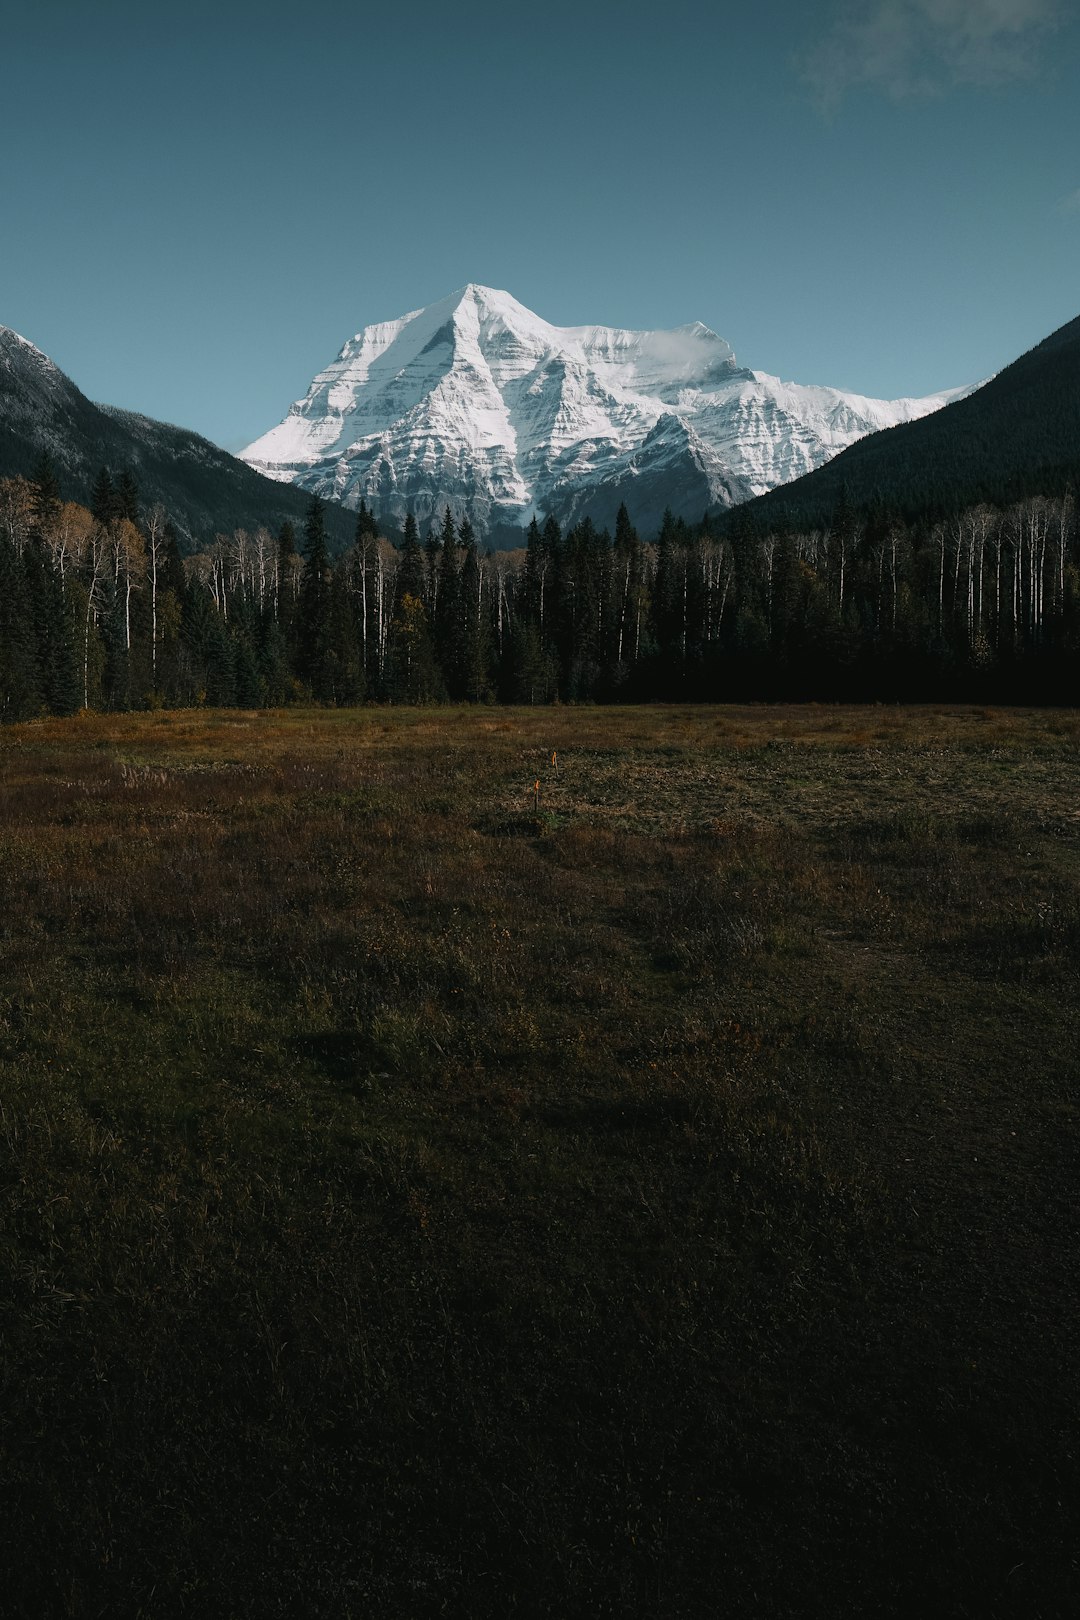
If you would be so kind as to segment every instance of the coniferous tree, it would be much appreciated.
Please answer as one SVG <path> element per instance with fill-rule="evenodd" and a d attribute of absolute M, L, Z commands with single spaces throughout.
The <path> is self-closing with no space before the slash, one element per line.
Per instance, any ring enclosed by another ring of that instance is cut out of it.
<path fill-rule="evenodd" d="M 362 498 L 357 511 L 356 538 L 358 542 L 368 536 L 375 537 L 378 532 L 378 526 L 373 515 Z"/>
<path fill-rule="evenodd" d="M 62 497 L 55 464 L 50 453 L 46 450 L 39 460 L 31 479 L 32 493 L 32 505 L 34 525 L 40 538 L 45 539 L 58 523 L 62 505 Z"/>
<path fill-rule="evenodd" d="M 425 563 L 425 585 L 424 600 L 430 624 L 434 625 L 436 617 L 439 579 L 440 543 L 432 527 L 429 531 L 424 547 Z M 446 508 L 446 518 L 450 517 L 449 507 Z"/>
<path fill-rule="evenodd" d="M 264 700 L 265 690 L 261 674 L 258 652 L 247 625 L 234 623 L 231 635 L 233 646 L 232 661 L 235 701 L 240 706 L 246 708 L 258 707 Z"/>
<path fill-rule="evenodd" d="M 558 623 L 558 607 L 559 569 L 562 551 L 562 536 L 560 526 L 555 517 L 548 517 L 544 523 L 541 534 L 540 558 L 537 573 L 539 589 L 538 599 L 539 619 L 542 642 L 546 649 L 554 648 L 553 627 Z"/>
<path fill-rule="evenodd" d="M 90 510 L 95 520 L 104 527 L 108 527 L 110 523 L 120 515 L 119 502 L 112 478 L 108 469 L 102 466 L 95 478 L 91 493 Z"/>
<path fill-rule="evenodd" d="M 186 593 L 186 576 L 181 555 L 178 536 L 172 522 L 167 520 L 165 525 L 164 548 L 164 562 L 158 588 L 165 590 L 172 590 L 178 601 L 182 603 Z"/>
<path fill-rule="evenodd" d="M 52 566 L 45 542 L 34 536 L 25 548 L 22 560 L 25 611 L 30 622 L 35 652 L 36 688 L 46 712 L 60 715 L 73 713 L 79 704 L 79 684 L 74 645 L 74 624 L 57 575 Z"/>
<path fill-rule="evenodd" d="M 443 691 L 425 598 L 428 579 L 427 559 L 420 545 L 415 519 L 410 511 L 406 517 L 394 591 L 394 604 L 388 644 L 387 692 L 393 701 L 416 703 L 434 701 Z"/>
<path fill-rule="evenodd" d="M 318 496 L 313 496 L 305 527 L 305 565 L 297 608 L 296 631 L 296 665 L 298 677 L 308 685 L 315 700 L 321 702 L 334 702 L 334 677 L 331 648 L 331 580 L 325 533 L 324 507 Z"/>
<path fill-rule="evenodd" d="M 526 555 L 520 595 L 520 617 L 534 627 L 539 636 L 541 629 L 540 603 L 542 583 L 542 541 L 538 520 L 534 514 L 526 531 Z"/>
<path fill-rule="evenodd" d="M 410 511 L 405 520 L 402 545 L 395 587 L 395 610 L 406 595 L 424 603 L 426 594 L 428 574 L 426 560 L 419 542 L 418 532 L 414 516 Z"/>
<path fill-rule="evenodd" d="M 673 555 L 675 546 L 675 520 L 670 508 L 665 510 L 656 545 L 656 562 L 650 609 L 650 625 L 651 637 L 662 659 L 670 660 L 674 655 L 677 642 L 676 627 L 677 617 L 675 609 L 677 564 Z"/>
<path fill-rule="evenodd" d="M 435 639 L 436 653 L 446 689 L 452 698 L 459 699 L 464 693 L 459 689 L 458 674 L 461 664 L 461 597 L 457 550 L 457 534 L 451 512 L 447 506 L 441 535 L 435 619 Z"/>
<path fill-rule="evenodd" d="M 51 551 L 61 519 L 62 505 L 59 483 L 51 456 L 46 452 L 38 463 L 31 485 L 32 528 L 22 559 L 27 608 L 33 623 L 39 691 L 46 712 L 61 714 L 72 713 L 78 706 L 79 686 L 75 652 L 75 627 L 62 576 L 54 566 Z"/>
<path fill-rule="evenodd" d="M 297 553 L 294 525 L 288 519 L 282 523 L 278 536 L 277 551 L 277 600 L 275 605 L 280 619 L 287 611 L 287 606 L 291 598 L 291 579 L 294 572 Z"/>
<path fill-rule="evenodd" d="M 614 644 L 610 650 L 614 681 L 617 687 L 625 681 L 630 665 L 637 659 L 640 636 L 644 563 L 643 548 L 625 505 L 621 503 L 616 519 L 612 564 L 612 629 Z"/>
<path fill-rule="evenodd" d="M 348 584 L 345 561 L 333 573 L 331 582 L 330 627 L 331 670 L 334 702 L 339 705 L 352 705 L 360 703 L 365 695 L 366 683 L 362 652 L 353 600 Z"/>
<path fill-rule="evenodd" d="M 115 487 L 115 516 L 125 519 L 137 528 L 140 522 L 138 483 L 130 469 L 124 469 L 117 480 Z"/>
<path fill-rule="evenodd" d="M 472 527 L 466 518 L 462 524 L 460 537 L 464 550 L 460 579 L 460 635 L 457 683 L 462 696 L 469 702 L 488 701 L 492 694 L 490 667 L 490 630 L 483 597 L 483 577 Z"/>
<path fill-rule="evenodd" d="M 9 539 L 0 533 L 0 717 L 6 722 L 30 719 L 41 710 L 42 700 L 37 640 L 22 559 Z"/>

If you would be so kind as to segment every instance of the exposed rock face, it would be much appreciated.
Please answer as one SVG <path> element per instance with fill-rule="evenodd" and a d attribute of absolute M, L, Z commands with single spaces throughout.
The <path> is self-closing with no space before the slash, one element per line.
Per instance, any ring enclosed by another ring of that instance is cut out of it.
<path fill-rule="evenodd" d="M 665 506 L 688 518 L 743 500 L 818 467 L 864 434 L 927 414 L 967 390 L 913 400 L 877 401 L 827 388 L 803 387 L 739 367 L 728 343 L 700 323 L 669 331 L 639 332 L 600 327 L 556 328 L 503 292 L 471 284 L 435 305 L 360 331 L 277 426 L 246 448 L 242 457 L 261 472 L 355 508 L 362 501 L 399 522 L 410 509 L 422 525 L 446 505 L 488 534 L 519 526 L 535 514 L 610 522 L 623 499 L 643 531 L 656 523 Z"/>

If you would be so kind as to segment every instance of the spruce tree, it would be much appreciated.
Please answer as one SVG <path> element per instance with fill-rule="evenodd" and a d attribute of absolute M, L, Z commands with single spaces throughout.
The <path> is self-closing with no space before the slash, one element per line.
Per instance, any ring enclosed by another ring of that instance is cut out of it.
<path fill-rule="evenodd" d="M 0 533 L 0 721 L 10 722 L 28 719 L 41 712 L 42 700 L 37 642 L 31 603 L 22 560 L 6 536 Z"/>
<path fill-rule="evenodd" d="M 456 675 L 461 695 L 469 702 L 489 701 L 491 695 L 490 658 L 490 631 L 483 601 L 483 578 L 471 524 L 465 519 L 462 524 L 461 533 L 464 555 L 460 578 L 461 591 L 459 664 Z"/>
<path fill-rule="evenodd" d="M 362 498 L 358 508 L 356 528 L 356 540 L 358 544 L 368 537 L 376 537 L 378 532 L 378 526 L 373 515 Z"/>
<path fill-rule="evenodd" d="M 115 515 L 128 521 L 138 529 L 140 522 L 138 483 L 130 469 L 124 469 L 117 480 L 115 490 Z"/>
<path fill-rule="evenodd" d="M 526 555 L 521 594 L 521 618 L 533 626 L 539 634 L 541 620 L 540 603 L 542 575 L 541 536 L 538 521 L 534 514 L 526 532 Z"/>
<path fill-rule="evenodd" d="M 650 627 L 652 639 L 661 656 L 666 659 L 676 655 L 678 643 L 676 602 L 678 583 L 678 564 L 675 556 L 676 528 L 674 517 L 669 507 L 664 513 L 660 531 L 656 544 L 656 563 L 650 611 Z"/>
<path fill-rule="evenodd" d="M 349 589 L 346 564 L 343 560 L 332 574 L 330 608 L 330 651 L 334 702 L 338 705 L 354 705 L 361 702 L 365 694 L 366 678 L 353 598 Z"/>
<path fill-rule="evenodd" d="M 231 635 L 233 645 L 233 699 L 240 707 L 251 708 L 260 706 L 265 699 L 265 689 L 261 675 L 258 651 L 246 626 L 238 626 L 233 624 Z"/>
<path fill-rule="evenodd" d="M 612 564 L 613 571 L 611 617 L 612 643 L 610 657 L 616 669 L 616 680 L 622 680 L 627 666 L 637 657 L 644 563 L 642 546 L 625 505 L 621 503 L 616 519 Z"/>
<path fill-rule="evenodd" d="M 334 702 L 334 686 L 330 647 L 330 572 L 326 541 L 323 503 L 316 494 L 312 499 L 305 526 L 305 566 L 297 609 L 296 630 L 296 666 L 298 675 L 310 688 L 313 697 L 319 702 Z"/>
<path fill-rule="evenodd" d="M 159 578 L 159 590 L 172 590 L 178 602 L 182 604 L 186 596 L 187 586 L 186 576 L 180 551 L 178 535 L 171 521 L 166 521 L 164 535 L 164 562 Z"/>
<path fill-rule="evenodd" d="M 402 545 L 395 586 L 395 611 L 406 595 L 422 602 L 426 599 L 427 569 L 424 554 L 420 546 L 417 526 L 413 514 L 409 511 L 405 520 Z"/>
<path fill-rule="evenodd" d="M 31 479 L 34 525 L 40 537 L 44 540 L 54 528 L 59 518 L 62 502 L 61 492 L 55 465 L 51 454 L 46 450 L 39 460 Z"/>
<path fill-rule="evenodd" d="M 44 542 L 35 535 L 26 546 L 22 560 L 24 599 L 35 645 L 36 688 L 44 706 L 51 714 L 71 714 L 79 706 L 80 688 L 74 643 L 75 627 L 56 572 Z"/>
<path fill-rule="evenodd" d="M 111 475 L 106 467 L 102 466 L 99 470 L 92 487 L 90 505 L 91 513 L 95 520 L 105 528 L 119 515 L 119 503 Z"/>
<path fill-rule="evenodd" d="M 453 698 L 460 698 L 463 694 L 457 688 L 457 675 L 461 661 L 460 651 L 461 623 L 460 582 L 457 554 L 457 534 L 449 508 L 447 508 L 442 529 L 435 617 L 435 643 L 437 656 L 447 690 Z"/>
<path fill-rule="evenodd" d="M 432 528 L 428 534 L 424 548 L 426 577 L 425 582 L 424 600 L 430 623 L 434 625 L 437 607 L 439 579 L 440 544 Z M 448 507 L 445 516 L 450 517 Z"/>
<path fill-rule="evenodd" d="M 425 601 L 429 568 L 420 544 L 414 516 L 410 511 L 406 517 L 396 580 L 388 649 L 387 691 L 392 700 L 415 703 L 432 701 L 441 695 L 442 685 Z"/>

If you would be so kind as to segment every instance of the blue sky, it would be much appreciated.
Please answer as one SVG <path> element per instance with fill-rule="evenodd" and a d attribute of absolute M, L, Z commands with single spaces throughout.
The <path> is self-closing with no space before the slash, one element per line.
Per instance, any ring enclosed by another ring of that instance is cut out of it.
<path fill-rule="evenodd" d="M 93 397 L 194 428 L 235 450 L 272 425 L 357 328 L 433 301 L 470 280 L 505 288 L 552 323 L 656 327 L 702 320 L 726 337 L 743 363 L 790 378 L 889 396 L 923 393 L 983 377 L 1080 312 L 1080 4 L 1073 0 L 769 0 L 739 5 L 624 0 L 386 5 L 189 0 L 183 7 L 82 0 L 2 0 L 0 33 L 5 65 L 0 103 L 0 320 L 38 343 Z"/>

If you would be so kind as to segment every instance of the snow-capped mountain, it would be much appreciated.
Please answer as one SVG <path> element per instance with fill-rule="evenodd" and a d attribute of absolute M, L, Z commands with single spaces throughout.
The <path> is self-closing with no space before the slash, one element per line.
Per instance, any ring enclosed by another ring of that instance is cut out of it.
<path fill-rule="evenodd" d="M 611 522 L 621 500 L 644 531 L 654 525 L 667 505 L 677 514 L 697 519 L 705 509 L 731 505 L 811 471 L 867 433 L 926 415 L 970 391 L 961 389 L 922 398 L 880 401 L 824 387 L 805 387 L 739 367 L 729 344 L 700 322 L 668 331 L 639 332 L 602 327 L 558 328 L 546 323 L 505 292 L 471 284 L 428 308 L 362 329 L 279 423 L 241 453 L 260 472 L 355 508 L 361 501 L 398 521 L 411 509 L 422 524 L 446 505 L 486 533 L 519 526 L 535 514 Z"/>

